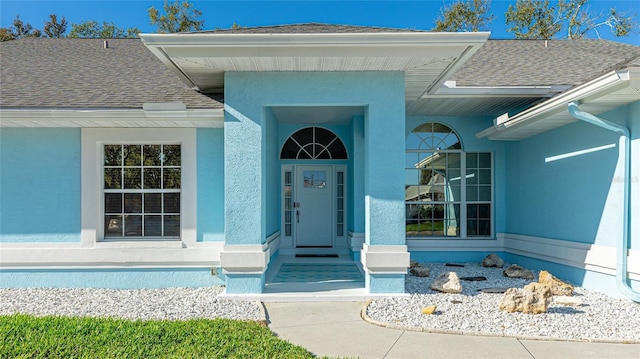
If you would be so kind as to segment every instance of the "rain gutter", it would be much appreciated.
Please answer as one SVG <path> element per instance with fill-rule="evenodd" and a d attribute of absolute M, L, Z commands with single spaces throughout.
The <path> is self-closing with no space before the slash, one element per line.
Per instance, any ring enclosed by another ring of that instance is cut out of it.
<path fill-rule="evenodd" d="M 624 155 L 624 185 L 623 193 L 624 198 L 623 211 L 623 226 L 622 241 L 618 243 L 617 250 L 616 273 L 617 285 L 620 292 L 630 299 L 636 302 L 640 302 L 640 292 L 636 291 L 631 287 L 628 275 L 627 262 L 630 238 L 630 211 L 631 161 L 630 132 L 626 127 L 600 118 L 592 114 L 580 110 L 576 102 L 571 102 L 568 105 L 569 114 L 576 119 L 589 123 L 607 130 L 621 134 L 620 143 L 621 151 Z"/>
<path fill-rule="evenodd" d="M 577 98 L 585 100 L 590 100 L 598 97 L 603 91 L 612 92 L 624 86 L 627 86 L 631 78 L 629 69 L 618 71 L 614 71 L 604 75 L 592 81 L 565 92 L 537 105 L 514 116 L 511 116 L 507 113 L 499 117 L 494 120 L 494 125 L 475 134 L 477 138 L 486 138 L 500 140 L 526 127 L 544 120 L 550 116 L 562 112 L 566 105 Z"/>

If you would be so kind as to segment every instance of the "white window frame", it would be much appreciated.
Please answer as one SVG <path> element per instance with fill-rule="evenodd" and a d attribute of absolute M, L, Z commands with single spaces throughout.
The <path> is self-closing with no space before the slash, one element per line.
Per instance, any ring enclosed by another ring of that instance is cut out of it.
<path fill-rule="evenodd" d="M 159 144 L 168 143 L 181 145 L 181 225 L 179 241 L 187 245 L 194 245 L 196 241 L 196 222 L 197 214 L 196 205 L 197 201 L 196 174 L 196 129 L 180 128 L 163 129 L 147 128 L 127 128 L 119 129 L 101 128 L 97 129 L 89 128 L 82 128 L 82 165 L 81 169 L 82 199 L 82 242 L 84 246 L 92 246 L 99 242 L 104 242 L 104 198 L 102 185 L 103 157 L 103 144 Z M 145 239 L 109 238 L 108 242 L 156 242 L 153 238 Z M 163 242 L 168 239 L 157 238 Z"/>
<path fill-rule="evenodd" d="M 460 137 L 457 132 L 448 125 L 442 124 L 450 129 L 456 136 L 461 145 L 461 149 L 443 149 L 445 150 L 427 149 L 423 150 L 415 149 L 407 149 L 405 143 L 405 153 L 422 153 L 426 152 L 433 153 L 456 153 L 460 155 L 461 191 L 460 200 L 451 202 L 441 201 L 436 201 L 435 204 L 459 203 L 460 207 L 459 232 L 459 236 L 407 236 L 405 231 L 405 238 L 408 240 L 448 240 L 477 239 L 482 240 L 495 238 L 495 198 L 494 157 L 492 152 L 488 151 L 465 151 Z M 490 201 L 482 201 L 478 200 L 472 201 L 467 201 L 467 182 L 466 175 L 467 171 L 466 162 L 466 158 L 467 154 L 476 154 L 478 153 L 486 153 L 490 155 L 491 197 Z M 490 206 L 490 231 L 489 235 L 468 235 L 468 228 L 467 205 L 472 204 L 483 204 L 487 202 Z M 415 127 L 417 128 L 427 123 L 424 123 Z M 413 168 L 404 168 L 408 170 Z"/>
<path fill-rule="evenodd" d="M 106 232 L 104 235 L 104 240 L 113 240 L 117 241 L 126 240 L 178 240 L 181 235 L 171 236 L 165 233 L 165 223 L 164 219 L 168 214 L 165 212 L 164 199 L 160 199 L 161 207 L 160 212 L 156 213 L 150 213 L 145 210 L 146 205 L 146 196 L 152 194 L 158 194 L 163 197 L 166 194 L 177 194 L 181 197 L 182 187 L 180 175 L 180 186 L 177 188 L 165 188 L 164 183 L 164 176 L 160 175 L 162 186 L 158 188 L 149 189 L 145 187 L 144 172 L 152 168 L 163 171 L 173 169 L 178 169 L 181 175 L 182 169 L 181 164 L 173 166 L 165 164 L 161 159 L 160 165 L 149 166 L 144 164 L 144 160 L 147 156 L 144 149 L 147 145 L 160 146 L 175 146 L 182 147 L 181 143 L 173 143 L 169 142 L 157 143 L 136 143 L 132 144 L 128 143 L 119 143 L 115 144 L 107 143 L 102 144 L 102 170 L 101 178 L 105 178 L 105 170 L 115 168 L 123 175 L 123 169 L 130 168 L 140 168 L 140 188 L 134 189 L 126 188 L 124 175 L 121 178 L 121 188 L 105 188 L 103 184 L 101 198 L 104 201 L 102 209 L 106 207 L 106 198 L 108 194 L 119 194 L 121 199 L 120 211 L 110 215 L 120 217 L 121 222 L 120 235 L 107 237 Z M 141 203 L 141 212 L 132 214 L 132 215 L 140 217 L 141 232 L 139 236 L 128 236 L 122 232 L 126 230 L 126 221 L 123 217 L 127 217 L 126 206 L 126 199 L 127 194 L 131 194 L 140 195 Z M 124 146 L 130 145 L 141 147 L 141 163 L 134 166 L 127 166 L 122 157 L 124 153 Z M 105 146 L 117 146 L 121 148 L 120 155 L 121 163 L 107 166 L 104 162 Z M 147 216 L 154 216 L 160 218 L 160 222 L 161 232 L 165 234 L 156 236 L 145 235 L 146 228 L 146 220 Z M 178 208 L 178 216 L 182 221 L 180 210 L 182 208 Z M 106 225 L 106 219 L 107 213 L 104 213 L 105 217 L 102 223 Z M 180 150 L 180 163 L 182 158 Z"/>

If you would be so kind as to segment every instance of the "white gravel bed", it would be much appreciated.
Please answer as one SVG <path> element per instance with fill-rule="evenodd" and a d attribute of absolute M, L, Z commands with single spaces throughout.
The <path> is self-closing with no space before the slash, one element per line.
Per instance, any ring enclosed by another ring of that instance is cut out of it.
<path fill-rule="evenodd" d="M 19 313 L 41 316 L 51 315 L 64 316 L 107 317 L 130 319 L 159 319 L 182 320 L 198 318 L 225 318 L 243 320 L 265 320 L 259 302 L 222 299 L 217 297 L 225 288 L 218 286 L 201 288 L 177 288 L 130 290 L 80 288 L 76 289 L 41 288 L 9 289 L 0 289 L 0 315 Z"/>
<path fill-rule="evenodd" d="M 502 272 L 510 264 L 505 264 L 504 268 L 483 268 L 477 263 L 464 263 L 465 267 L 451 267 L 441 263 L 420 263 L 424 267 L 431 268 L 431 276 L 420 278 L 407 274 L 406 287 L 409 297 L 385 298 L 373 300 L 367 308 L 367 315 L 375 321 L 396 327 L 407 327 L 427 331 L 519 337 L 537 337 L 567 340 L 627 342 L 640 342 L 640 304 L 626 299 L 618 299 L 579 287 L 574 287 L 574 295 L 583 301 L 582 306 L 570 307 L 552 303 L 544 314 L 507 313 L 499 310 L 499 305 L 503 296 L 501 293 L 492 294 L 479 292 L 478 288 L 499 287 L 522 287 L 532 281 L 504 277 Z M 461 281 L 463 291 L 459 294 L 441 293 L 430 289 L 431 281 L 442 271 L 455 271 L 460 277 L 469 276 L 484 276 L 488 281 Z M 436 305 L 438 310 L 432 315 L 421 314 L 422 307 Z"/>

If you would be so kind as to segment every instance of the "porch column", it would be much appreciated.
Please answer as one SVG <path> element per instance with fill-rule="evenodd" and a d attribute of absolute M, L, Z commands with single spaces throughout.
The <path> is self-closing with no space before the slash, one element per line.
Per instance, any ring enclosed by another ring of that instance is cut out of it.
<path fill-rule="evenodd" d="M 404 170 L 405 126 L 404 91 L 394 91 L 390 96 L 399 98 L 387 102 L 382 106 L 378 104 L 370 105 L 365 120 L 365 241 L 362 252 L 362 261 L 366 274 L 366 286 L 371 293 L 404 293 L 405 277 L 409 263 L 409 255 L 405 241 L 405 207 Z"/>
<path fill-rule="evenodd" d="M 270 257 L 268 246 L 264 243 L 265 235 L 265 217 L 264 150 L 263 121 L 261 111 L 255 109 L 255 104 L 251 105 L 246 104 L 246 100 L 236 94 L 232 89 L 225 93 L 224 151 L 225 163 L 225 208 L 224 212 L 225 228 L 225 244 L 220 258 L 221 266 L 226 277 L 226 290 L 229 294 L 262 293 L 265 281 L 265 273 Z"/>

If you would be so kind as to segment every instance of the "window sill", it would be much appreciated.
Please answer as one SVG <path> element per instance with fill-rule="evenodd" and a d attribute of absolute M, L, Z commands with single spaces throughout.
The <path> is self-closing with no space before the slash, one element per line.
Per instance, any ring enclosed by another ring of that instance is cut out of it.
<path fill-rule="evenodd" d="M 172 240 L 119 240 L 110 239 L 106 240 L 102 240 L 95 243 L 95 248 L 129 248 L 133 249 L 137 248 L 152 249 L 158 248 L 159 249 L 169 249 L 184 248 L 186 247 L 180 239 Z"/>

